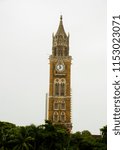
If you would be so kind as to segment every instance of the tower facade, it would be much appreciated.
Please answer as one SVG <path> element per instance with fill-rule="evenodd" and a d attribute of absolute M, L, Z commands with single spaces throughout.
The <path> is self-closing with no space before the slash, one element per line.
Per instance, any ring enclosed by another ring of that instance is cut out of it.
<path fill-rule="evenodd" d="M 50 71 L 49 88 L 48 107 L 48 120 L 49 120 L 54 124 L 61 124 L 65 125 L 71 132 L 72 127 L 71 118 L 71 64 L 72 58 L 69 54 L 69 33 L 68 36 L 65 32 L 62 19 L 62 15 L 60 18 L 60 21 L 58 29 L 55 35 L 53 33 L 52 42 L 52 53 L 49 58 L 50 64 Z"/>

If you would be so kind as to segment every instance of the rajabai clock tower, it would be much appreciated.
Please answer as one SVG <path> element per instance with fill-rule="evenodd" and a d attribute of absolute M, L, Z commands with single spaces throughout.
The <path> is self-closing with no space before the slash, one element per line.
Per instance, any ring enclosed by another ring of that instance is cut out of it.
<path fill-rule="evenodd" d="M 72 58 L 69 54 L 69 34 L 67 35 L 64 29 L 62 18 L 62 15 L 60 18 L 60 21 L 58 29 L 55 35 L 53 33 L 52 42 L 52 53 L 49 58 L 50 64 L 50 70 L 49 87 L 48 106 L 48 120 L 49 120 L 54 124 L 61 124 L 65 125 L 71 132 L 72 127 L 71 118 L 71 64 Z"/>

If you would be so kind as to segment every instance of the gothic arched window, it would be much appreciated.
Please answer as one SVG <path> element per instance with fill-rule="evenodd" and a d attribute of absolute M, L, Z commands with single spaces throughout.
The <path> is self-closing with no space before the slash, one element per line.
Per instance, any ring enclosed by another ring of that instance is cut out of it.
<path fill-rule="evenodd" d="M 55 83 L 55 95 L 58 96 L 59 96 L 59 83 Z"/>
<path fill-rule="evenodd" d="M 60 88 L 60 94 L 61 96 L 65 96 L 65 90 L 66 92 L 65 85 L 65 79 L 61 79 Z"/>
<path fill-rule="evenodd" d="M 58 101 L 55 101 L 53 105 L 54 110 L 58 110 L 59 109 L 59 105 Z"/>
<path fill-rule="evenodd" d="M 58 122 L 59 120 L 59 116 L 58 112 L 54 112 L 53 115 L 53 121 Z"/>
<path fill-rule="evenodd" d="M 64 96 L 65 94 L 65 83 L 61 83 L 61 96 Z"/>
<path fill-rule="evenodd" d="M 54 84 L 54 92 L 55 96 L 59 96 L 59 79 L 55 79 Z"/>
<path fill-rule="evenodd" d="M 61 122 L 65 122 L 66 121 L 66 117 L 65 112 L 61 112 L 60 118 Z"/>
<path fill-rule="evenodd" d="M 63 79 L 58 79 L 58 78 L 54 80 L 54 92 L 55 96 L 65 96 L 66 92 L 66 85 L 65 87 L 66 84 L 65 79 L 61 78 Z"/>
<path fill-rule="evenodd" d="M 61 110 L 65 110 L 66 108 L 66 106 L 65 101 L 62 101 L 60 107 Z"/>

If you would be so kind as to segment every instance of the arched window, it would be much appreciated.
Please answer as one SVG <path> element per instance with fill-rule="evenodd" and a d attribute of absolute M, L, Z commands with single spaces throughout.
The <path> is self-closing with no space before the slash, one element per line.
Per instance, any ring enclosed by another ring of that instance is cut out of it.
<path fill-rule="evenodd" d="M 66 108 L 66 104 L 65 101 L 62 101 L 60 105 L 60 109 L 63 110 L 67 109 Z"/>
<path fill-rule="evenodd" d="M 61 122 L 65 122 L 66 121 L 66 117 L 65 112 L 61 112 L 60 119 Z"/>
<path fill-rule="evenodd" d="M 53 121 L 58 122 L 59 121 L 59 117 L 58 112 L 54 112 L 53 115 Z"/>
<path fill-rule="evenodd" d="M 59 79 L 55 79 L 54 84 L 54 92 L 55 96 L 59 96 Z"/>
<path fill-rule="evenodd" d="M 65 94 L 65 83 L 61 83 L 61 96 L 64 96 Z"/>
<path fill-rule="evenodd" d="M 66 92 L 65 85 L 65 79 L 62 78 L 61 80 L 60 89 L 60 94 L 61 96 L 65 96 L 65 90 Z"/>
<path fill-rule="evenodd" d="M 58 110 L 59 109 L 59 105 L 58 101 L 55 101 L 53 104 L 53 106 L 54 110 Z"/>
<path fill-rule="evenodd" d="M 55 83 L 55 95 L 58 96 L 59 96 L 59 83 Z"/>
<path fill-rule="evenodd" d="M 58 78 L 54 80 L 54 92 L 55 96 L 65 96 L 66 94 L 66 85 L 65 87 L 66 84 L 65 79 L 61 78 L 62 79 L 58 79 Z"/>

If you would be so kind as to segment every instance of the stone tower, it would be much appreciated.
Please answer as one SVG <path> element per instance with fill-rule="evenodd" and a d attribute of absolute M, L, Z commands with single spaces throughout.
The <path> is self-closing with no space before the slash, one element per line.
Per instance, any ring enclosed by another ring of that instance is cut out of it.
<path fill-rule="evenodd" d="M 49 120 L 54 124 L 61 124 L 65 125 L 71 132 L 72 127 L 71 118 L 71 62 L 72 58 L 69 54 L 69 33 L 68 36 L 65 32 L 63 25 L 62 16 L 60 16 L 60 21 L 58 29 L 55 35 L 53 33 L 52 42 L 52 53 L 49 58 L 50 64 L 50 71 L 49 88 L 48 107 L 48 120 Z"/>

